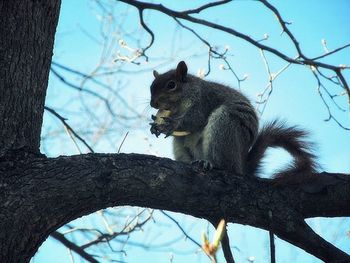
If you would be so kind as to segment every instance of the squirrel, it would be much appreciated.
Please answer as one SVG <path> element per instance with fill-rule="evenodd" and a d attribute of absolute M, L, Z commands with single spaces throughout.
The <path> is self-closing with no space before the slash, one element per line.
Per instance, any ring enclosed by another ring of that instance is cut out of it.
<path fill-rule="evenodd" d="M 152 116 L 151 133 L 158 136 L 162 133 L 168 136 L 173 135 L 173 152 L 176 160 L 188 163 L 197 163 L 204 169 L 210 169 L 215 168 L 233 171 L 240 174 L 257 175 L 260 170 L 265 151 L 270 147 L 282 147 L 292 155 L 294 159 L 293 163 L 288 167 L 274 176 L 281 177 L 296 174 L 312 174 L 316 169 L 315 157 L 312 152 L 311 144 L 306 141 L 307 132 L 295 126 L 287 127 L 283 122 L 276 120 L 266 124 L 259 130 L 259 120 L 256 112 L 248 98 L 239 91 L 218 83 L 204 80 L 188 73 L 186 62 L 180 61 L 176 68 L 163 74 L 153 70 L 154 80 L 150 87 L 151 95 L 150 106 L 159 110 L 157 116 Z"/>
<path fill-rule="evenodd" d="M 154 80 L 150 87 L 151 95 L 150 106 L 159 110 L 156 116 L 151 115 L 154 122 L 150 123 L 150 131 L 158 137 L 162 132 L 167 137 L 171 135 L 174 137 L 173 144 L 174 155 L 176 160 L 188 163 L 196 163 L 206 170 L 214 168 L 223 169 L 250 176 L 258 176 L 264 155 L 268 147 L 282 147 L 292 155 L 295 160 L 287 168 L 275 174 L 274 177 L 283 181 L 282 184 L 298 181 L 316 171 L 317 166 L 311 144 L 306 141 L 307 132 L 295 126 L 287 127 L 283 122 L 276 120 L 266 124 L 259 130 L 259 120 L 256 112 L 248 98 L 239 91 L 218 83 L 204 80 L 187 73 L 188 69 L 185 61 L 180 61 L 176 68 L 163 74 L 153 70 Z M 227 262 L 234 262 L 233 256 L 230 247 L 226 229 L 222 241 L 224 255 Z M 270 229 L 270 242 L 273 242 L 273 233 Z M 216 226 L 217 220 L 211 220 L 212 224 Z M 300 175 L 296 179 L 295 174 Z"/>

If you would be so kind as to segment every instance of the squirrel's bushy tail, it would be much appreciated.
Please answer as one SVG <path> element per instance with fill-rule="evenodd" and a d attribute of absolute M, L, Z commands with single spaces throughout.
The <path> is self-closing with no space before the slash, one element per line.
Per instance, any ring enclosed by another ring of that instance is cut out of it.
<path fill-rule="evenodd" d="M 315 161 L 315 156 L 312 152 L 313 145 L 306 140 L 308 133 L 305 131 L 295 126 L 287 127 L 284 122 L 276 120 L 265 125 L 259 133 L 255 143 L 248 154 L 247 171 L 248 174 L 254 175 L 258 174 L 262 164 L 262 160 L 268 147 L 281 147 L 290 153 L 294 159 L 292 164 L 282 171 L 278 172 L 274 177 L 283 177 L 296 174 L 308 174 L 316 171 L 317 165 Z"/>

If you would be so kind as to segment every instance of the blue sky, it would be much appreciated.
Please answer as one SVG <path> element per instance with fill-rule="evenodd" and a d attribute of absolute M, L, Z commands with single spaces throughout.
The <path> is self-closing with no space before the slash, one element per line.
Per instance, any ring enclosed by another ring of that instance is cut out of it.
<path fill-rule="evenodd" d="M 317 84 L 310 70 L 300 66 L 292 66 L 276 79 L 271 97 L 261 118 L 262 122 L 279 117 L 291 124 L 297 124 L 308 129 L 317 145 L 317 153 L 323 169 L 330 172 L 350 172 L 350 132 L 342 129 L 332 121 L 326 122 L 327 110 L 317 92 Z M 113 63 L 113 56 L 119 51 L 123 54 L 130 54 L 111 40 L 112 51 L 106 57 L 103 66 L 125 70 L 100 80 L 113 85 L 120 85 L 120 93 L 135 110 L 148 116 L 153 112 L 147 105 L 149 98 L 149 86 L 153 79 L 151 71 L 155 67 L 160 73 L 174 67 L 181 60 L 186 60 L 191 73 L 196 74 L 199 69 L 207 70 L 207 48 L 188 31 L 178 28 L 172 19 L 155 12 L 146 12 L 145 20 L 156 36 L 154 46 L 149 50 L 150 62 L 140 59 L 140 65 L 121 65 Z M 111 132 L 104 134 L 94 146 L 95 150 L 101 152 L 115 152 L 126 132 L 130 132 L 122 148 L 122 152 L 150 153 L 172 158 L 171 139 L 155 138 L 148 132 L 147 121 L 135 123 L 127 128 L 117 125 L 116 122 L 107 117 L 106 108 L 93 98 L 87 98 L 84 103 L 92 107 L 99 120 L 93 121 L 83 114 L 84 108 L 80 93 L 67 88 L 51 74 L 46 105 L 56 109 L 69 119 L 69 123 L 79 131 L 91 143 L 95 138 L 90 134 L 84 134 L 84 130 L 92 129 L 103 120 L 112 127 Z M 311 57 L 323 54 L 322 39 L 326 39 L 329 51 L 350 42 L 350 18 L 348 14 L 350 2 L 346 0 L 330 1 L 322 0 L 288 1 L 270 1 L 277 7 L 284 19 L 293 23 L 289 27 L 299 41 L 305 54 Z M 63 0 L 60 19 L 57 31 L 53 60 L 86 73 L 91 73 L 101 61 L 101 13 L 94 1 L 82 0 Z M 267 11 L 262 5 L 254 1 L 235 1 L 227 5 L 204 12 L 202 18 L 226 25 L 251 36 L 255 39 L 262 39 L 265 33 L 270 37 L 264 43 L 280 50 L 292 56 L 296 53 L 285 34 L 281 35 L 281 31 L 272 13 Z M 222 49 L 229 47 L 230 63 L 239 76 L 248 75 L 247 80 L 241 83 L 241 90 L 254 102 L 258 95 L 265 88 L 268 78 L 259 50 L 243 41 L 212 29 L 194 26 L 208 41 Z M 269 262 L 267 232 L 246 226 L 229 225 L 231 245 L 239 248 L 233 250 L 238 262 L 242 262 L 251 256 L 255 256 L 257 262 Z M 168 262 L 173 252 L 175 262 L 209 262 L 201 253 L 192 253 L 196 248 L 191 242 L 181 239 L 175 246 L 169 247 L 163 252 L 154 252 L 132 246 L 126 247 L 128 255 L 119 258 L 128 262 L 144 262 L 145 258 L 157 262 Z M 119 31 L 109 28 L 102 28 L 109 34 L 115 34 L 115 40 L 123 39 L 132 47 L 136 47 L 140 43 L 144 45 L 149 42 L 149 34 L 139 31 L 138 16 L 134 9 L 118 2 L 113 11 L 115 15 L 111 25 L 122 23 L 123 30 Z M 61 123 L 49 115 L 45 114 L 43 133 L 42 150 L 49 156 L 78 153 L 66 133 L 59 133 L 58 137 L 50 139 L 50 135 L 62 129 Z M 317 232 L 349 253 L 350 243 L 345 231 L 350 228 L 350 219 L 312 219 L 308 221 Z M 157 212 L 155 222 L 146 227 L 142 233 L 137 233 L 132 241 L 141 242 L 149 237 L 156 236 L 161 241 L 181 235 L 178 228 Z M 66 250 L 54 240 L 49 239 L 40 249 L 32 262 L 68 262 L 69 258 Z M 302 251 L 283 242 L 277 242 L 277 262 L 320 262 Z M 206 221 L 180 215 L 175 216 L 195 239 L 199 241 L 201 231 L 207 229 Z M 211 72 L 207 79 L 237 87 L 238 83 L 231 73 L 219 69 L 222 61 L 213 61 Z M 266 161 L 269 173 L 286 160 L 286 155 L 278 151 L 270 153 Z M 349 107 L 344 96 L 336 99 L 347 110 L 344 114 L 332 106 L 332 111 L 345 126 L 350 127 L 349 114 Z M 350 48 L 324 60 L 329 63 L 350 65 Z M 205 1 L 165 1 L 165 5 L 179 10 L 200 5 Z M 271 54 L 266 53 L 272 72 L 276 72 L 287 64 Z M 108 96 L 106 91 L 87 81 L 87 86 L 100 94 Z M 118 101 L 113 101 L 113 110 L 126 112 Z M 83 217 L 76 224 L 90 224 L 93 217 Z M 75 83 L 81 83 L 81 79 L 67 73 L 66 78 Z M 327 85 L 332 94 L 341 92 L 336 86 Z M 112 6 L 115 1 L 104 1 Z M 190 250 L 189 254 L 176 253 Z M 350 73 L 346 74 L 349 81 Z M 137 72 L 131 74 L 125 71 Z"/>

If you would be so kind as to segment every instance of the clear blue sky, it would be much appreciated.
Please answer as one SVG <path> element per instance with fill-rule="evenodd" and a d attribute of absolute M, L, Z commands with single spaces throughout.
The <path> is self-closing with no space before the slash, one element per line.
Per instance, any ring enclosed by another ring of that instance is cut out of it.
<path fill-rule="evenodd" d="M 286 120 L 291 124 L 297 124 L 311 131 L 312 138 L 317 144 L 317 154 L 324 170 L 332 172 L 350 172 L 350 132 L 342 130 L 333 122 L 323 122 L 328 115 L 326 109 L 317 93 L 317 84 L 310 71 L 303 67 L 293 66 L 281 75 L 274 83 L 274 90 L 262 117 L 262 122 L 278 117 Z M 153 78 L 150 70 L 156 67 L 161 72 L 174 67 L 178 61 L 185 59 L 191 73 L 196 74 L 199 69 L 207 69 L 206 47 L 188 32 L 177 27 L 172 19 L 156 12 L 146 12 L 145 19 L 156 35 L 155 45 L 149 50 L 150 62 L 137 65 L 126 65 L 121 68 L 126 71 L 147 70 L 142 73 L 129 74 L 120 72 L 109 78 L 112 83 L 120 81 L 124 84 L 120 91 L 127 101 L 139 112 L 150 115 L 152 111 L 146 106 L 149 99 L 149 86 Z M 298 39 L 305 54 L 311 57 L 323 54 L 321 39 L 326 39 L 330 50 L 350 42 L 350 2 L 346 0 L 329 1 L 323 0 L 289 0 L 285 1 L 270 1 L 277 7 L 284 18 L 294 24 L 288 26 Z M 93 0 L 63 0 L 60 19 L 57 31 L 53 60 L 86 73 L 92 72 L 100 59 L 102 38 L 100 32 L 99 10 Z M 266 32 L 270 38 L 264 42 L 294 57 L 295 53 L 285 35 L 280 35 L 281 31 L 273 15 L 255 1 L 235 1 L 227 5 L 205 12 L 202 17 L 231 27 L 260 40 Z M 176 245 L 154 252 L 137 247 L 126 246 L 127 256 L 116 257 L 127 262 L 169 262 L 169 258 L 174 254 L 174 262 L 209 262 L 201 252 L 193 253 L 196 248 L 190 241 L 184 239 L 178 228 L 161 214 L 156 213 L 156 222 L 145 227 L 143 232 L 136 234 L 130 241 L 142 243 L 154 239 L 158 244 L 176 238 L 180 240 Z M 196 30 L 214 45 L 221 47 L 229 46 L 230 60 L 235 71 L 241 76 L 247 73 L 248 77 L 241 85 L 241 90 L 255 102 L 257 94 L 263 90 L 268 80 L 263 61 L 258 50 L 245 42 L 214 30 L 195 26 Z M 148 132 L 147 119 L 144 124 L 135 124 L 130 128 L 118 128 L 102 137 L 100 141 L 94 145 L 96 150 L 102 152 L 115 152 L 126 131 L 130 132 L 122 148 L 122 152 L 154 153 L 166 157 L 172 157 L 170 139 L 156 139 Z M 81 132 L 89 142 L 93 141 L 91 134 L 83 134 L 84 127 L 94 128 L 93 124 L 83 115 L 79 115 L 84 109 L 80 94 L 68 88 L 51 75 L 46 104 L 57 109 L 69 119 L 70 124 Z M 239 249 L 232 249 L 238 262 L 244 262 L 249 256 L 254 256 L 257 262 L 269 262 L 269 258 L 267 233 L 248 226 L 229 225 L 231 244 Z M 312 227 L 328 240 L 350 253 L 350 241 L 345 231 L 350 229 L 350 219 L 322 219 L 309 220 Z M 149 38 L 148 33 L 139 34 L 138 16 L 135 10 L 119 2 L 114 11 L 116 24 L 122 20 L 124 32 L 117 32 L 116 39 L 124 39 L 131 46 L 138 46 L 133 37 L 141 37 L 141 43 L 148 44 Z M 32 262 L 69 262 L 67 250 L 55 241 L 50 238 L 40 249 Z M 282 241 L 277 243 L 277 254 L 278 262 L 319 262 L 319 260 Z M 42 142 L 42 150 L 49 156 L 77 153 L 68 136 L 63 133 L 58 138 Z M 199 241 L 201 232 L 207 229 L 206 221 L 180 215 L 176 217 L 192 237 Z M 214 61 L 208 79 L 236 87 L 237 83 L 233 75 L 220 69 L 222 62 Z M 60 122 L 45 113 L 43 137 L 47 137 L 62 128 Z M 164 1 L 165 5 L 179 10 L 200 5 L 206 1 L 185 1 Z M 344 98 L 338 98 L 339 103 L 347 109 L 346 114 L 332 108 L 337 117 L 345 126 L 350 127 L 349 114 L 349 106 Z M 350 64 L 350 48 L 324 61 L 336 64 Z M 285 155 L 274 152 L 267 159 L 267 170 L 271 171 L 285 161 Z M 287 64 L 270 54 L 266 54 L 274 73 Z M 92 99 L 87 101 L 89 107 L 98 107 L 97 116 L 104 116 L 106 109 L 96 104 Z M 67 74 L 68 79 L 78 84 L 82 80 Z M 80 224 L 90 224 L 92 217 L 79 220 Z M 105 65 L 114 65 L 111 56 L 106 58 Z M 116 42 L 113 48 L 127 54 L 127 50 L 121 49 Z M 89 82 L 94 91 L 104 94 L 105 90 L 99 90 Z M 333 93 L 340 93 L 335 86 L 328 86 Z M 113 106 L 116 110 L 120 110 L 121 104 L 117 101 Z M 346 74 L 350 82 L 350 73 Z M 127 17 L 123 16 L 128 10 Z"/>

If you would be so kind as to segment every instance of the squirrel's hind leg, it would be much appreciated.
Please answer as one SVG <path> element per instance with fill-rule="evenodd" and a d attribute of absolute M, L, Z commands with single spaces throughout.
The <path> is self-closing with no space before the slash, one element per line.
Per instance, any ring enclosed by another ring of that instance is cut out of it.
<path fill-rule="evenodd" d="M 193 157 L 189 150 L 184 144 L 184 137 L 174 137 L 173 140 L 173 151 L 175 159 L 175 160 L 184 162 L 189 163 L 190 163 L 193 161 Z"/>
<path fill-rule="evenodd" d="M 251 136 L 247 127 L 243 125 L 244 121 L 236 115 L 230 114 L 225 105 L 223 105 L 214 111 L 209 117 L 208 122 L 203 132 L 203 139 L 202 143 L 203 151 L 203 158 L 201 159 L 207 160 L 216 168 L 235 171 L 235 172 L 243 174 L 245 160 L 251 145 Z"/>

